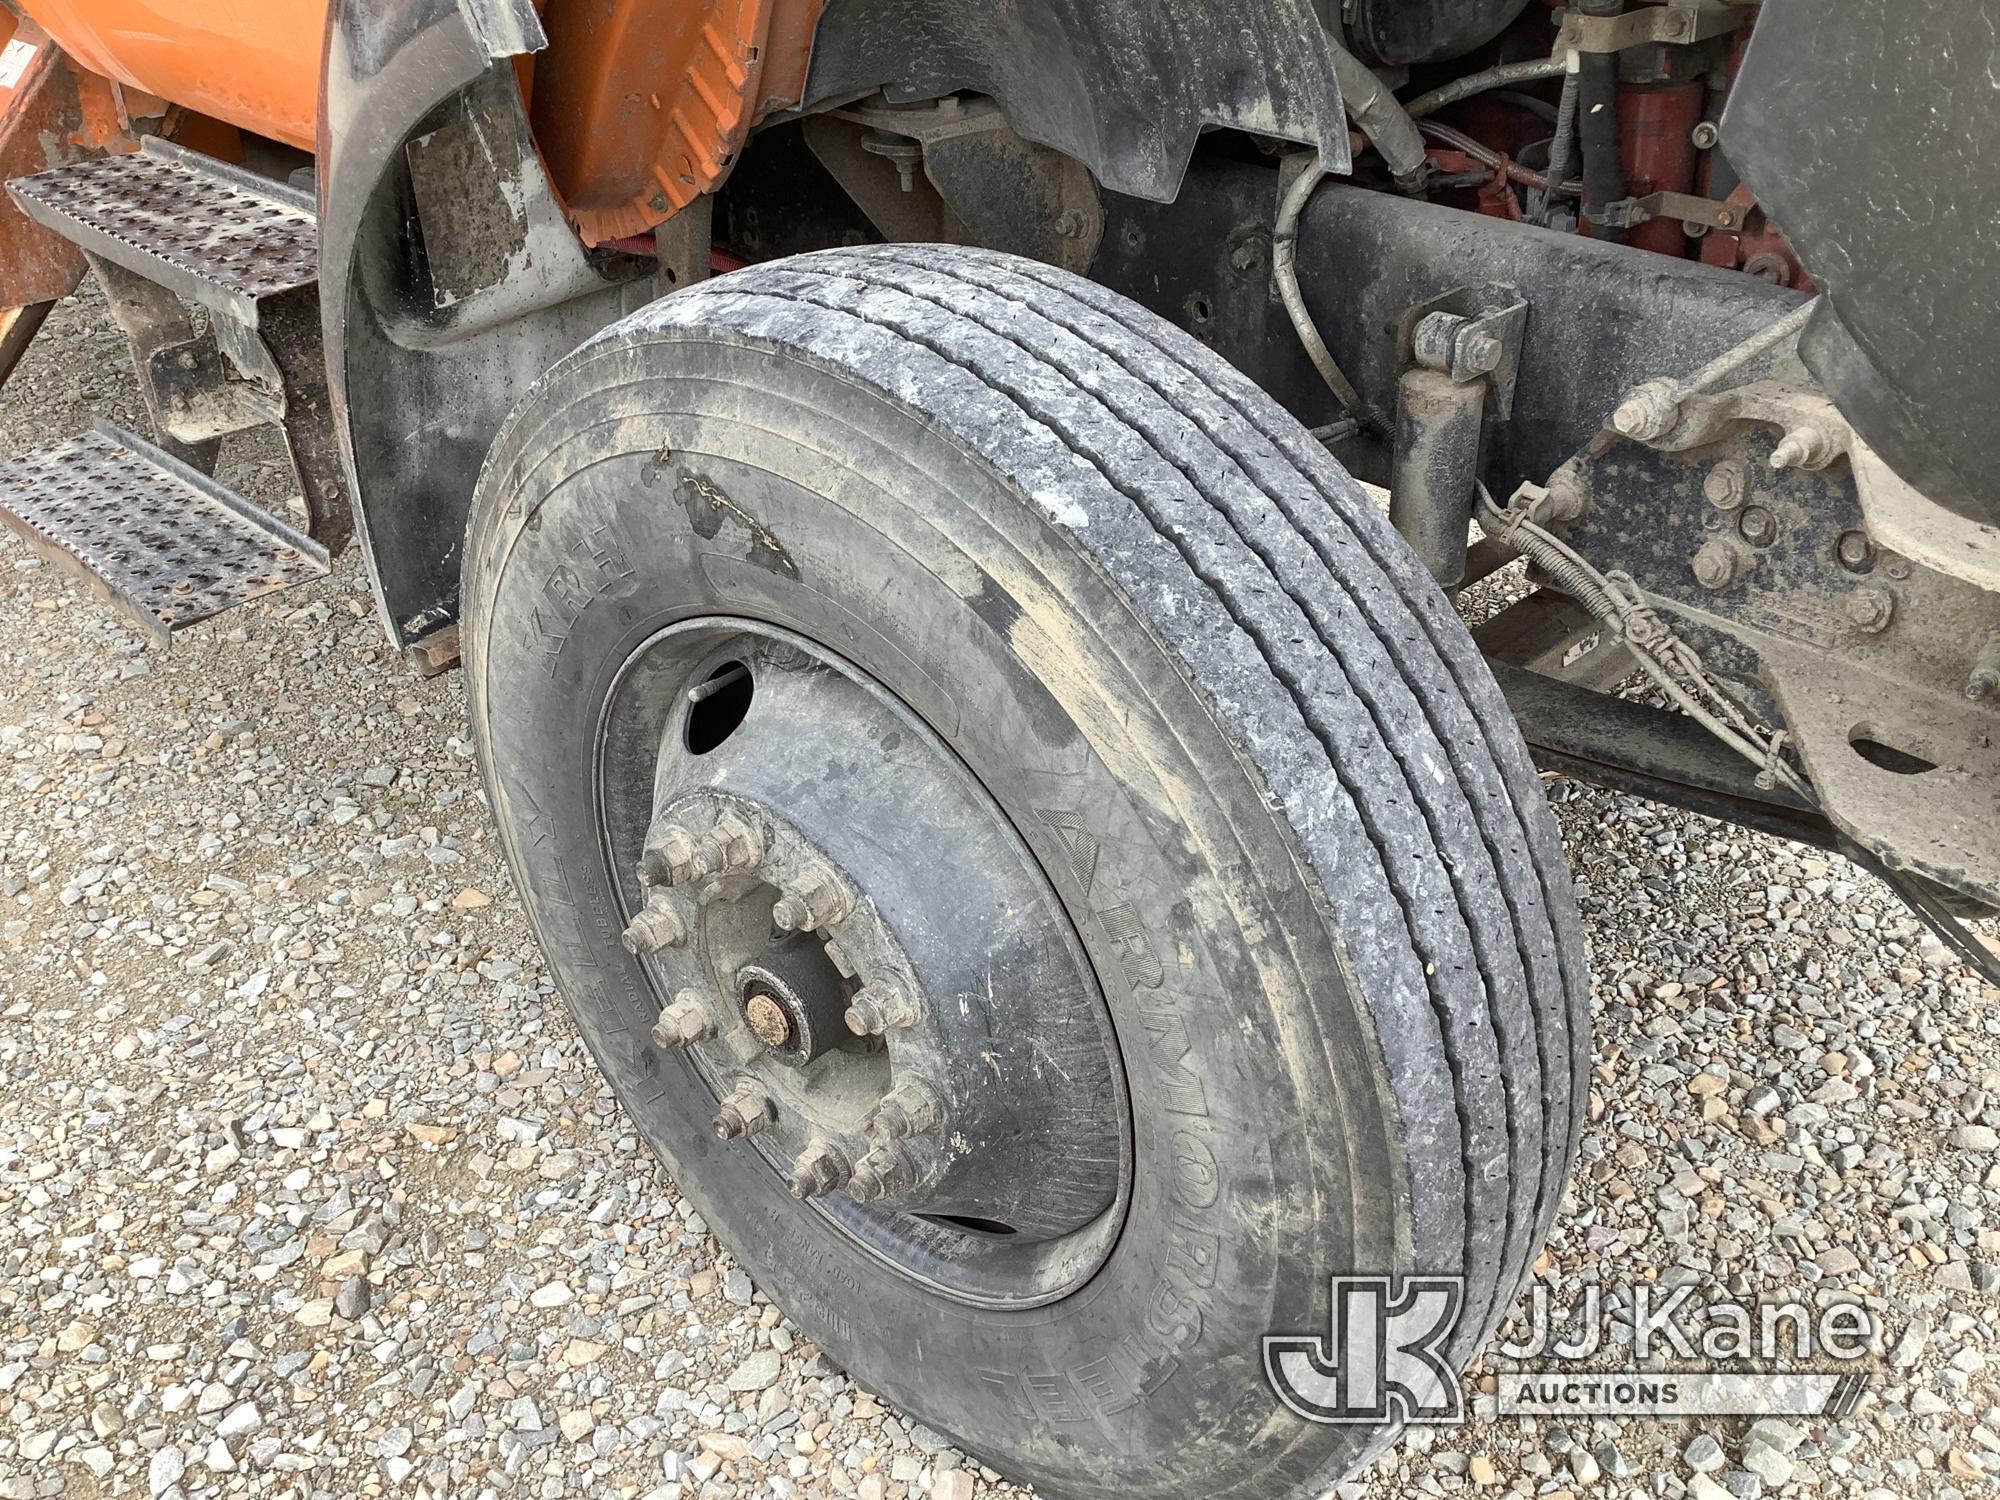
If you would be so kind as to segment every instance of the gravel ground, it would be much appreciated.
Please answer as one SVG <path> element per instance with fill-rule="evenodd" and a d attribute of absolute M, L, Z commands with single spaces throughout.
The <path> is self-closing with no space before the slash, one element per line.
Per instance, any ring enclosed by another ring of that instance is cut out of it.
<path fill-rule="evenodd" d="M 638 1144 L 585 1057 L 520 915 L 480 798 L 457 676 L 418 681 L 385 650 L 359 568 L 199 631 L 163 656 L 8 536 L 0 555 L 0 1148 L 0 1496 L 481 1494 L 974 1496 L 1016 1493 L 849 1382 L 752 1287 Z M 1492 1375 L 1475 1369 L 1472 1425 L 1414 1434 L 1345 1496 L 1442 1494 L 1947 1497 L 1987 1492 L 2000 1468 L 2000 1403 L 1990 1371 L 2000 1250 L 2000 1070 L 1992 1066 L 1995 991 L 1952 963 L 1885 890 L 1844 863 L 1628 799 L 1555 785 L 1597 958 L 1596 1073 L 1583 1161 L 1542 1274 L 1562 1302 L 1591 1282 L 1690 1279 L 1776 1300 L 1858 1292 L 1883 1319 L 1888 1347 L 1859 1410 L 1841 1423 L 1559 1424 L 1490 1419 Z M 0 454 L 81 429 L 95 410 L 137 423 L 122 346 L 88 295 L 62 308 L 0 401 Z M 223 477 L 265 494 L 281 480 L 269 445 L 232 452 Z"/>

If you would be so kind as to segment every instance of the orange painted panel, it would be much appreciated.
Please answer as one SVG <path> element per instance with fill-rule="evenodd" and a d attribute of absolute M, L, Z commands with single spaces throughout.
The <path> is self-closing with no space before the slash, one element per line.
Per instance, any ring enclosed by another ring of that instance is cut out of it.
<path fill-rule="evenodd" d="M 81 66 L 127 85 L 238 126 L 310 150 L 315 142 L 321 59 L 329 0 L 16 0 Z"/>
<path fill-rule="evenodd" d="M 802 91 L 813 33 L 825 0 L 549 0 L 542 12 L 551 45 L 536 61 L 531 115 L 536 139 L 556 187 L 584 239 L 597 244 L 645 233 L 721 183 L 755 122 L 773 109 L 796 103 Z"/>

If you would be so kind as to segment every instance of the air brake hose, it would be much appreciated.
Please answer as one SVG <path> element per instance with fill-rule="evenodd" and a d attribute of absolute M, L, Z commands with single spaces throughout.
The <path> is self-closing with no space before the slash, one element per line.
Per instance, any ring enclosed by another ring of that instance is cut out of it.
<path fill-rule="evenodd" d="M 1619 79 L 1617 53 L 1590 52 L 1580 55 L 1578 77 L 1578 127 L 1585 192 L 1583 208 L 1594 238 L 1623 243 L 1626 231 L 1604 224 L 1604 211 L 1625 197 L 1618 104 Z M 1577 13 L 1590 16 L 1616 16 L 1624 11 L 1624 0 L 1576 0 Z"/>

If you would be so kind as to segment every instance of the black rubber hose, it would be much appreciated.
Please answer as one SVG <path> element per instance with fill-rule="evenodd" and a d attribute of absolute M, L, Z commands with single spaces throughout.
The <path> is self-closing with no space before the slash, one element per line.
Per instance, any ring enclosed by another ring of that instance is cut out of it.
<path fill-rule="evenodd" d="M 1584 211 L 1594 238 L 1623 243 L 1626 232 L 1603 223 L 1603 211 L 1625 196 L 1618 108 L 1618 66 L 1616 53 L 1582 53 L 1579 59 L 1578 96 L 1578 133 L 1585 190 Z M 1576 8 L 1581 15 L 1614 16 L 1623 13 L 1624 0 L 1577 0 Z"/>

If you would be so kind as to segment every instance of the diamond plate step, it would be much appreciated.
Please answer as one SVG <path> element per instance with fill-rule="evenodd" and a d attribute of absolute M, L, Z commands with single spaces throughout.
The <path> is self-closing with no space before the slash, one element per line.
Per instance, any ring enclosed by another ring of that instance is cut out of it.
<path fill-rule="evenodd" d="M 39 223 L 99 255 L 168 288 L 178 296 L 226 311 L 254 326 L 257 302 L 317 283 L 317 219 L 313 201 L 303 193 L 163 141 L 148 139 L 140 152 L 82 161 L 7 184 L 21 209 Z"/>
<path fill-rule="evenodd" d="M 158 641 L 218 613 L 328 574 L 327 551 L 293 528 L 132 434 L 102 422 L 86 434 L 0 464 L 0 518 L 44 556 L 80 575 Z"/>

